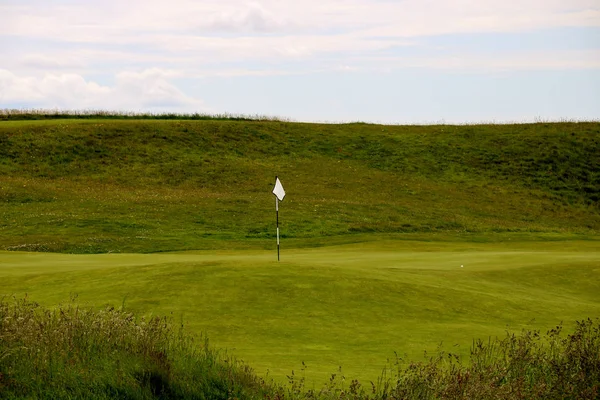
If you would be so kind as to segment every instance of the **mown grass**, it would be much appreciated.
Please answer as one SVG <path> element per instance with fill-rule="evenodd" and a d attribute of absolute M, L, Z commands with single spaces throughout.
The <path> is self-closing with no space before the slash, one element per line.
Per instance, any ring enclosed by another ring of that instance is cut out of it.
<path fill-rule="evenodd" d="M 440 351 L 424 362 L 414 362 L 407 366 L 397 359 L 376 382 L 362 383 L 357 380 L 346 382 L 343 376 L 333 374 L 328 383 L 320 388 L 307 388 L 302 373 L 289 375 L 287 385 L 268 382 L 256 376 L 248 366 L 210 348 L 207 341 L 188 336 L 169 319 L 157 317 L 147 320 L 111 307 L 98 311 L 88 310 L 72 302 L 49 311 L 26 299 L 10 301 L 3 299 L 0 303 L 0 393 L 3 398 L 29 398 L 52 399 L 80 398 L 175 399 L 363 399 L 434 398 L 457 399 L 469 398 L 492 399 L 564 398 L 595 399 L 600 391 L 600 321 L 589 319 L 577 322 L 573 333 L 562 337 L 562 327 L 558 326 L 542 335 L 537 331 L 525 331 L 518 335 L 509 334 L 503 339 L 473 341 L 468 362 L 455 354 Z"/>
<path fill-rule="evenodd" d="M 569 330 L 571 321 L 600 315 L 600 256 L 598 240 L 540 240 L 504 238 L 495 243 L 466 241 L 423 241 L 391 240 L 370 234 L 370 242 L 316 248 L 284 249 L 280 264 L 274 251 L 240 250 L 150 254 L 113 254 L 79 255 L 12 252 L 0 253 L 0 295 L 29 293 L 44 305 L 55 306 L 76 292 L 81 302 L 95 307 L 126 302 L 127 308 L 138 315 L 170 315 L 183 321 L 191 332 L 207 334 L 215 346 L 226 349 L 251 365 L 261 376 L 267 373 L 280 381 L 304 362 L 308 367 L 304 374 L 309 384 L 318 384 L 341 367 L 347 379 L 376 380 L 387 360 L 397 353 L 409 360 L 419 359 L 425 350 L 432 353 L 441 342 L 446 350 L 467 356 L 472 338 L 500 337 L 506 330 L 546 329 L 564 321 Z"/>

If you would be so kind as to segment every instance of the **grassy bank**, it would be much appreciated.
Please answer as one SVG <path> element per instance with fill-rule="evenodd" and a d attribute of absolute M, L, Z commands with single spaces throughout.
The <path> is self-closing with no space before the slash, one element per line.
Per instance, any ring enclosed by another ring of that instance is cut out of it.
<path fill-rule="evenodd" d="M 0 122 L 0 249 L 84 253 L 113 252 L 140 252 L 239 247 L 262 248 L 272 247 L 274 210 L 272 187 L 277 173 L 289 194 L 281 209 L 282 236 L 295 246 L 327 244 L 332 236 L 350 237 L 373 233 L 412 235 L 417 234 L 465 235 L 515 232 L 596 235 L 600 227 L 599 193 L 600 189 L 600 123 L 564 123 L 517 125 L 439 126 L 386 126 L 363 124 L 329 125 L 291 123 L 278 121 L 151 120 L 53 120 Z"/>
<path fill-rule="evenodd" d="M 354 399 L 439 398 L 454 399 L 471 398 L 490 399 L 563 398 L 595 399 L 600 391 L 600 326 L 597 319 L 577 322 L 573 333 L 565 335 L 559 326 L 541 335 L 536 331 L 525 331 L 518 335 L 511 334 L 501 339 L 486 341 L 474 341 L 468 362 L 457 355 L 443 352 L 434 354 L 426 361 L 391 365 L 376 382 L 345 381 L 342 376 L 332 375 L 328 383 L 319 388 L 307 388 L 302 374 L 289 376 L 289 384 L 281 385 L 258 378 L 249 367 L 210 348 L 207 341 L 198 341 L 187 335 L 169 319 L 157 317 L 146 320 L 113 308 L 96 311 L 88 310 L 71 303 L 52 310 L 44 309 L 27 300 L 1 300 L 0 305 L 0 394 L 4 398 L 64 399 L 68 398 L 187 399 Z"/>

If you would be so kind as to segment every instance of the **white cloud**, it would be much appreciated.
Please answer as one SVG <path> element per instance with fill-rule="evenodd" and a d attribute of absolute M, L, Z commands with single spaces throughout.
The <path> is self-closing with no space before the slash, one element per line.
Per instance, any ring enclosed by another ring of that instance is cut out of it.
<path fill-rule="evenodd" d="M 293 24 L 284 17 L 278 16 L 267 10 L 258 3 L 252 3 L 240 8 L 234 8 L 211 15 L 207 18 L 196 21 L 200 30 L 211 32 L 256 33 L 271 33 L 289 29 Z"/>
<path fill-rule="evenodd" d="M 581 27 L 600 26 L 600 9 L 587 9 L 572 11 L 549 12 L 545 10 L 526 9 L 522 11 L 519 6 L 514 9 L 491 10 L 476 12 L 467 9 L 460 13 L 449 8 L 443 7 L 436 13 L 432 13 L 429 17 L 424 10 L 412 10 L 405 14 L 402 23 L 388 22 L 382 25 L 366 29 L 360 34 L 369 37 L 415 37 L 462 33 L 488 33 L 492 32 L 503 33 L 529 31 L 540 29 L 567 27 Z"/>
<path fill-rule="evenodd" d="M 464 54 L 446 55 L 423 57 L 376 57 L 371 61 L 377 61 L 369 64 L 373 71 L 387 72 L 401 68 L 422 68 L 466 72 L 491 72 L 515 70 L 523 71 L 528 70 L 567 70 L 600 69 L 600 50 L 568 50 L 559 52 L 539 52 L 517 53 L 490 55 Z M 384 67 L 375 67 L 375 63 Z"/>
<path fill-rule="evenodd" d="M 600 8 L 596 0 L 547 1 L 535 0 L 508 1 L 434 0 L 379 1 L 375 0 L 325 0 L 283 1 L 267 0 L 252 2 L 236 0 L 209 1 L 173 0 L 168 2 L 152 0 L 132 0 L 128 1 L 106 0 L 101 3 L 97 1 L 64 5 L 57 1 L 43 7 L 6 4 L 0 8 L 0 34 L 87 43 L 132 44 L 148 42 L 148 37 L 159 35 L 177 35 L 184 38 L 211 37 L 218 34 L 229 33 L 243 36 L 259 33 L 270 33 L 285 36 L 325 36 L 332 32 L 349 34 L 341 37 L 349 41 L 356 39 L 371 39 L 378 36 L 409 37 L 468 32 L 506 32 L 568 26 L 600 26 Z M 256 41 L 255 50 L 259 49 L 262 43 L 267 47 L 269 37 L 263 37 L 264 41 Z M 349 46 L 340 40 L 340 46 Z"/>
<path fill-rule="evenodd" d="M 57 57 L 57 55 L 43 54 L 37 53 L 39 54 L 29 54 L 23 57 L 20 61 L 20 66 L 27 68 L 40 69 L 47 69 L 51 70 L 60 69 L 64 69 L 81 68 L 85 65 L 80 58 L 73 55 Z"/>
<path fill-rule="evenodd" d="M 115 86 L 106 86 L 84 79 L 81 75 L 68 73 L 64 74 L 47 74 L 41 77 L 29 76 L 19 76 L 7 70 L 0 70 L 0 107 L 8 107 L 12 104 L 24 104 L 34 107 L 70 109 L 90 109 L 167 111 L 173 109 L 180 111 L 201 112 L 209 111 L 202 101 L 188 96 L 167 80 L 177 74 L 172 72 L 155 69 L 150 69 L 139 72 L 124 72 L 117 74 Z"/>
<path fill-rule="evenodd" d="M 361 53 L 365 54 L 398 46 L 409 46 L 413 43 L 405 39 L 387 40 L 367 40 L 351 34 L 320 36 L 314 35 L 263 37 L 220 38 L 193 36 L 155 35 L 147 39 L 147 43 L 152 43 L 164 51 L 181 54 L 187 52 L 194 54 L 201 54 L 207 57 L 217 57 L 222 61 L 251 60 L 268 60 L 307 59 L 325 55 L 336 55 L 342 53 Z"/>
<path fill-rule="evenodd" d="M 571 26 L 600 26 L 600 6 L 596 0 L 522 0 L 518 1 L 484 0 L 415 0 L 393 1 L 367 0 L 305 0 L 301 2 L 289 0 L 209 0 L 205 1 L 185 0 L 135 0 L 123 1 L 111 0 L 78 2 L 59 0 L 50 2 L 5 0 L 0 7 L 0 42 L 6 37 L 45 41 L 46 48 L 32 50 L 6 46 L 6 59 L 1 67 L 12 70 L 23 67 L 29 70 L 56 71 L 61 70 L 84 75 L 99 65 L 119 68 L 149 68 L 153 67 L 187 69 L 222 63 L 265 62 L 265 70 L 273 69 L 272 63 L 298 62 L 305 60 L 322 60 L 321 66 L 347 64 L 350 58 L 375 61 L 387 50 L 402 46 L 417 46 L 420 37 L 458 33 L 511 32 Z M 66 45 L 75 49 L 70 54 L 64 54 Z M 532 65 L 540 64 L 531 57 Z"/>

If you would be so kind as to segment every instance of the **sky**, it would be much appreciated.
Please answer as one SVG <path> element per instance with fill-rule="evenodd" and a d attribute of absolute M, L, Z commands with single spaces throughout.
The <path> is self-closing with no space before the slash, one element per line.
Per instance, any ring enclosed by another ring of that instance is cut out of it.
<path fill-rule="evenodd" d="M 221 113 L 270 116 L 310 122 L 437 123 L 521 122 L 567 120 L 600 120 L 600 0 L 255 0 L 207 0 L 0 0 L 0 109 L 108 110 L 134 112 Z"/>

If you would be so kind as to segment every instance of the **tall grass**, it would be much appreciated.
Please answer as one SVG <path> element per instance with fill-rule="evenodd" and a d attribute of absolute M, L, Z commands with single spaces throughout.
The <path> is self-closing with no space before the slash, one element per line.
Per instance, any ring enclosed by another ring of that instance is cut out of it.
<path fill-rule="evenodd" d="M 39 109 L 0 109 L 0 121 L 52 120 L 55 119 L 151 119 L 174 120 L 219 120 L 242 121 L 282 121 L 287 119 L 277 117 L 262 115 L 228 114 L 230 113 L 215 114 L 197 113 L 137 112 L 112 110 L 97 110 L 93 109 L 79 110 Z"/>
<path fill-rule="evenodd" d="M 413 234 L 442 235 L 534 233 L 597 235 L 600 230 L 600 123 L 567 123 L 500 126 L 383 126 L 360 124 L 331 125 L 260 121 L 109 120 L 74 120 L 0 121 L 0 202 L 1 220 L 0 249 L 81 253 L 166 251 L 230 247 L 235 240 L 243 247 L 270 248 L 274 233 L 271 220 L 273 178 L 278 173 L 288 193 L 281 235 L 298 243 L 329 243 L 332 236 L 354 237 L 374 233 L 408 236 Z"/>
<path fill-rule="evenodd" d="M 27 299 L 1 299 L 0 304 L 0 398 L 32 398 L 221 399 L 265 398 L 274 399 L 416 399 L 433 398 L 456 399 L 596 399 L 600 394 L 600 320 L 589 319 L 577 322 L 575 332 L 564 336 L 560 325 L 543 335 L 536 331 L 524 331 L 520 334 L 507 334 L 505 338 L 474 341 L 469 361 L 463 361 L 459 356 L 441 350 L 423 362 L 407 362 L 398 357 L 383 372 L 378 381 L 364 385 L 356 380 L 347 383 L 340 371 L 319 389 L 307 389 L 302 370 L 299 374 L 291 373 L 285 386 L 278 385 L 256 376 L 250 367 L 211 348 L 205 339 L 197 340 L 183 332 L 182 327 L 166 317 L 138 318 L 122 309 L 111 307 L 98 311 L 83 308 L 73 301 L 50 311 Z"/>
<path fill-rule="evenodd" d="M 377 382 L 364 385 L 356 379 L 346 383 L 343 374 L 332 374 L 329 382 L 320 389 L 306 390 L 304 378 L 290 375 L 286 394 L 293 399 L 452 399 L 597 399 L 600 394 L 600 319 L 577 321 L 575 333 L 562 336 L 562 326 L 558 326 L 543 335 L 538 331 L 524 331 L 520 334 L 508 334 L 503 338 L 473 341 L 469 360 L 463 360 L 458 355 L 440 350 L 422 362 L 409 362 L 398 357 L 385 369 Z"/>
<path fill-rule="evenodd" d="M 10 301 L 3 299 L 0 303 L 0 398 L 117 398 L 138 399 L 161 398 L 219 399 L 261 397 L 270 390 L 263 380 L 254 375 L 249 367 L 210 348 L 207 339 L 196 340 L 183 334 L 173 321 L 164 317 L 138 318 L 122 309 L 111 307 L 98 311 L 82 308 L 73 301 L 50 311 L 27 299 Z"/>
<path fill-rule="evenodd" d="M 459 356 L 441 351 L 424 363 L 410 363 L 407 367 L 397 360 L 393 385 L 385 387 L 384 392 L 393 398 L 473 398 L 518 399 L 550 398 L 563 399 L 596 399 L 600 394 L 600 321 L 588 319 L 577 322 L 574 333 L 562 337 L 562 326 L 550 330 L 544 335 L 537 331 L 524 331 L 520 334 L 507 334 L 505 338 L 486 341 L 474 340 L 469 361 L 464 363 Z"/>

